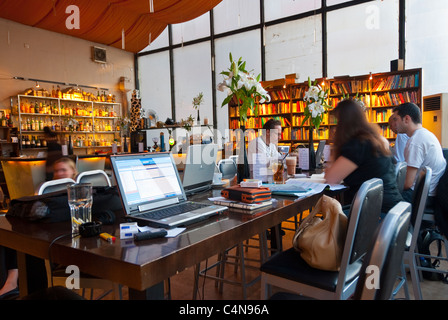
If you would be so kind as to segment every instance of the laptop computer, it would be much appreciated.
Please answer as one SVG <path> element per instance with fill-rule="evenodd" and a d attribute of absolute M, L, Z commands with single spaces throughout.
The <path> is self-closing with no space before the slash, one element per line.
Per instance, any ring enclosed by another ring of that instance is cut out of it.
<path fill-rule="evenodd" d="M 326 143 L 326 141 L 324 140 L 320 140 L 318 146 L 316 153 L 316 165 L 317 167 L 321 166 L 322 159 L 324 150 Z"/>
<path fill-rule="evenodd" d="M 216 144 L 198 144 L 194 145 L 190 145 L 187 150 L 187 154 L 184 172 L 182 182 L 186 195 L 187 195 L 206 190 L 211 188 L 212 183 L 215 170 L 218 147 Z"/>
<path fill-rule="evenodd" d="M 225 206 L 211 205 L 189 201 L 188 202 L 172 155 L 168 152 L 161 153 L 146 153 L 111 155 L 110 159 L 125 212 L 126 216 L 132 220 L 154 224 L 161 227 L 168 228 L 183 226 L 198 222 L 227 209 Z"/>

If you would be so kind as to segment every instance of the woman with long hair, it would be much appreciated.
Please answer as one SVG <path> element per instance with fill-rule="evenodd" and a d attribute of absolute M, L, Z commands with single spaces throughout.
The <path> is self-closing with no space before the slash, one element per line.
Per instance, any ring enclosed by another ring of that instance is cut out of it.
<path fill-rule="evenodd" d="M 391 153 L 388 142 L 380 133 L 378 127 L 374 124 L 369 123 L 362 107 L 357 101 L 351 99 L 347 99 L 340 102 L 333 112 L 337 119 L 337 124 L 333 142 L 332 157 L 333 160 L 330 167 L 325 170 L 325 177 L 328 183 L 333 184 L 337 184 L 343 181 L 350 189 L 343 195 L 350 203 L 364 181 L 374 178 L 379 178 L 383 180 L 383 185 L 384 191 L 383 196 L 382 213 L 386 213 L 396 204 L 403 199 L 402 198 L 396 183 L 394 166 Z"/>

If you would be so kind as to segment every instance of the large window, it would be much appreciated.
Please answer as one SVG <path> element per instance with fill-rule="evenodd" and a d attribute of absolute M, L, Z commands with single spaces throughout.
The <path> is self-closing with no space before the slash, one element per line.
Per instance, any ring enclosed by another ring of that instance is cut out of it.
<path fill-rule="evenodd" d="M 277 79 L 284 78 L 285 74 L 299 73 L 299 79 L 304 81 L 309 77 L 314 78 L 322 76 L 322 26 L 320 14 L 315 16 L 274 25 L 266 28 L 265 36 L 266 60 L 266 79 Z"/>
<path fill-rule="evenodd" d="M 221 103 L 227 94 L 216 90 L 216 85 L 223 80 L 220 72 L 229 66 L 229 51 L 233 54 L 234 59 L 243 58 L 251 71 L 262 74 L 264 80 L 282 79 L 286 74 L 297 73 L 301 82 L 314 78 L 364 74 L 371 72 L 386 72 L 390 70 L 390 61 L 399 58 L 399 0 L 223 0 L 214 10 L 191 21 L 170 26 L 139 55 L 138 62 L 142 105 L 155 109 L 161 121 L 170 116 L 179 121 L 191 115 L 196 117 L 196 111 L 192 107 L 192 99 L 201 91 L 204 95 L 204 103 L 200 111 L 201 119 L 208 118 L 210 124 L 221 130 L 228 128 L 228 108 L 221 108 Z M 445 51 L 448 35 L 447 21 L 432 18 L 434 11 L 447 12 L 445 0 L 430 0 L 426 1 L 410 0 L 406 2 L 407 25 L 406 30 L 407 49 L 406 54 L 406 67 L 427 67 L 430 74 L 440 80 L 440 85 L 432 85 L 430 91 L 441 91 L 446 85 L 442 73 L 444 69 L 436 66 Z M 429 60 L 424 54 L 430 49 L 433 59 Z M 425 78 L 425 86 L 429 81 Z"/>
<path fill-rule="evenodd" d="M 231 36 L 220 38 L 216 40 L 216 50 L 215 60 L 216 80 L 217 84 L 223 81 L 223 77 L 220 72 L 228 69 L 230 65 L 229 53 L 232 53 L 233 60 L 237 60 L 241 57 L 246 63 L 247 70 L 253 71 L 257 75 L 261 73 L 260 39 L 260 30 L 255 30 Z M 215 89 L 217 102 L 216 111 L 218 115 L 217 120 L 218 120 L 217 127 L 224 136 L 225 132 L 225 129 L 228 128 L 228 107 L 221 107 L 223 101 L 227 95 L 227 92 L 221 92 Z"/>
<path fill-rule="evenodd" d="M 361 74 L 367 74 L 370 72 L 385 72 L 390 70 L 390 61 L 398 58 L 398 0 L 381 1 L 369 2 L 339 10 L 329 12 L 327 18 L 327 25 L 328 53 L 327 57 L 328 65 L 328 76 L 331 77 L 342 75 L 349 75 L 353 76 Z"/>
<path fill-rule="evenodd" d="M 140 57 L 138 62 L 139 68 L 140 92 L 142 103 L 142 107 L 147 114 L 151 110 L 155 111 L 159 120 L 165 121 L 167 117 L 172 118 L 171 105 L 171 95 L 170 76 L 169 69 L 170 71 L 169 55 L 167 51 Z"/>
<path fill-rule="evenodd" d="M 406 68 L 423 68 L 423 96 L 448 92 L 448 79 L 446 75 L 446 71 L 448 66 L 446 55 L 448 51 L 448 18 L 448 9 L 446 0 L 428 0 L 423 2 L 416 0 L 406 1 L 406 38 L 407 42 L 406 51 Z"/>
<path fill-rule="evenodd" d="M 213 119 L 212 104 L 212 92 L 210 67 L 211 63 L 210 54 L 210 42 L 204 42 L 198 44 L 176 48 L 173 57 L 175 78 L 174 76 L 175 110 L 175 116 L 176 120 L 187 119 L 190 115 L 197 119 L 197 111 L 193 107 L 192 101 L 201 91 L 204 96 L 204 102 L 200 107 L 200 119 L 208 118 L 211 124 Z"/>

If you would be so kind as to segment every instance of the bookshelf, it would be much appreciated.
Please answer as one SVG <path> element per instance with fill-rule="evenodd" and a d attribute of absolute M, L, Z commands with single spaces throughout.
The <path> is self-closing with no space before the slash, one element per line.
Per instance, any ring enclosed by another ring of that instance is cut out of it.
<path fill-rule="evenodd" d="M 422 108 L 422 68 L 408 70 L 351 76 L 343 76 L 325 80 L 323 87 L 325 89 L 329 88 L 329 105 L 333 107 L 346 96 L 352 97 L 357 96 L 364 104 L 366 108 L 366 115 L 370 122 L 378 124 L 383 136 L 388 139 L 395 139 L 395 134 L 389 129 L 388 120 L 394 107 L 405 102 L 413 102 Z M 305 93 L 308 89 L 308 82 L 287 84 L 283 86 L 275 86 L 269 87 L 270 81 L 264 83 L 271 97 L 270 103 L 257 104 L 258 117 L 251 112 L 248 113 L 248 118 L 246 122 L 246 129 L 252 129 L 256 132 L 262 128 L 263 124 L 272 118 L 282 121 L 283 132 L 279 144 L 290 145 L 309 142 L 309 121 L 301 126 L 304 115 L 304 109 L 306 105 L 303 99 Z M 319 129 L 314 131 L 314 140 L 328 140 L 337 123 L 335 117 L 329 112 L 325 117 Z M 229 104 L 229 129 L 236 129 L 240 127 L 237 105 Z M 321 84 L 323 79 L 317 79 Z"/>

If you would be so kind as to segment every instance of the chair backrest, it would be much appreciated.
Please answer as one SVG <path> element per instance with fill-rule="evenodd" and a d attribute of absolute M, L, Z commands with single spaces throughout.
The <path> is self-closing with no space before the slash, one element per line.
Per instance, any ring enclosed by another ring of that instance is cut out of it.
<path fill-rule="evenodd" d="M 448 148 L 443 148 L 442 150 L 444 158 L 448 161 Z"/>
<path fill-rule="evenodd" d="M 364 259 L 354 296 L 358 300 L 390 300 L 401 266 L 411 215 L 411 204 L 403 201 L 393 207 L 387 214 L 378 227 L 371 242 L 370 248 Z"/>
<path fill-rule="evenodd" d="M 431 181 L 432 169 L 425 166 L 423 166 L 418 169 L 412 199 L 412 207 L 411 224 L 413 227 L 413 232 L 411 242 L 409 248 L 409 252 L 414 252 L 417 245 L 418 233 L 419 233 L 422 220 L 425 208 Z"/>
<path fill-rule="evenodd" d="M 58 179 L 44 182 L 39 188 L 37 194 L 40 195 L 63 190 L 69 185 L 77 183 L 73 179 L 69 178 L 61 178 L 63 179 Z"/>
<path fill-rule="evenodd" d="M 346 240 L 344 246 L 337 286 L 338 295 L 342 296 L 342 290 L 344 290 L 347 279 L 356 279 L 360 269 L 362 264 L 362 259 L 367 251 L 375 229 L 379 222 L 383 197 L 383 183 L 381 179 L 374 178 L 364 182 L 361 186 L 352 202 L 349 217 Z"/>
<path fill-rule="evenodd" d="M 93 187 L 98 186 L 111 186 L 111 182 L 109 178 L 106 173 L 102 170 L 93 170 L 89 171 L 85 171 L 78 174 L 77 177 L 76 182 L 79 183 L 91 183 Z"/>
<path fill-rule="evenodd" d="M 396 165 L 395 170 L 396 180 L 398 188 L 401 194 L 402 190 L 403 192 L 405 180 L 406 176 L 407 168 L 407 163 L 405 162 L 398 162 Z"/>
<path fill-rule="evenodd" d="M 238 162 L 238 155 L 233 155 L 228 158 L 231 159 L 236 165 Z"/>
<path fill-rule="evenodd" d="M 234 177 L 236 175 L 237 171 L 237 167 L 234 161 L 230 159 L 221 159 L 218 163 L 218 167 L 219 169 L 222 174 L 222 178 L 225 179 L 230 179 Z"/>

